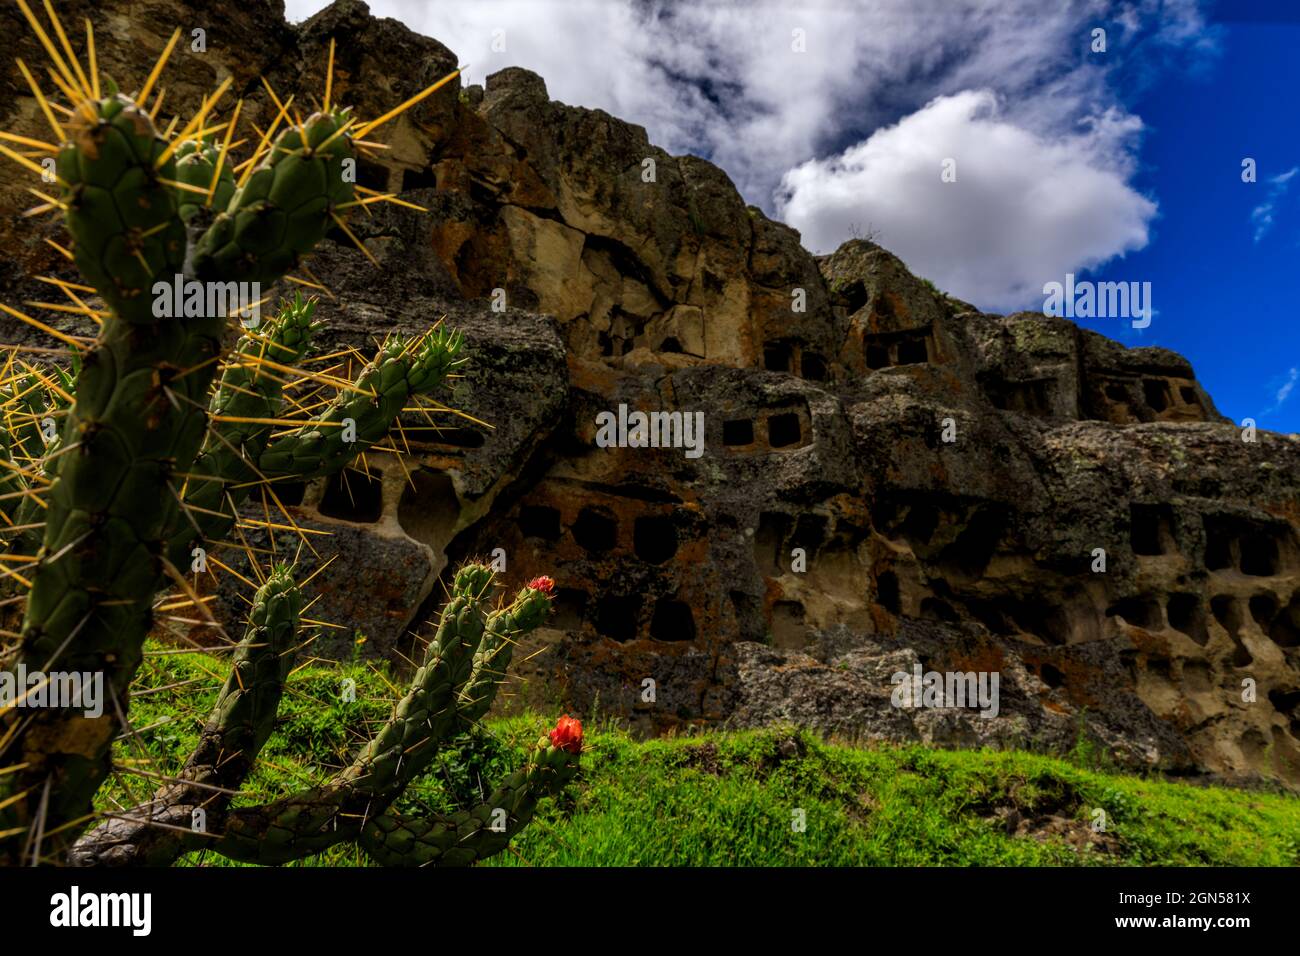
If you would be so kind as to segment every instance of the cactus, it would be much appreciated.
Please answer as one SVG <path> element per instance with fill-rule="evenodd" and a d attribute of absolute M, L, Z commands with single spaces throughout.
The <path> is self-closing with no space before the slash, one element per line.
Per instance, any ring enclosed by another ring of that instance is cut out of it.
<path fill-rule="evenodd" d="M 192 190 L 197 189 L 207 190 L 216 181 L 211 202 L 212 208 L 223 210 L 227 209 L 236 187 L 234 177 L 230 167 L 221 161 L 221 151 L 208 139 L 190 139 L 184 141 L 176 151 L 176 176 L 178 181 Z M 179 205 L 178 212 L 183 222 L 188 223 L 207 205 L 197 198 L 193 191 L 182 189 L 178 196 Z"/>
<path fill-rule="evenodd" d="M 208 127 L 228 79 L 175 136 L 156 127 L 148 101 L 166 52 L 134 99 L 99 79 L 93 59 L 83 72 L 51 8 L 46 8 L 67 55 L 62 58 L 24 0 L 17 2 L 54 61 L 51 74 L 69 101 L 57 112 L 22 65 L 57 142 L 0 134 L 0 152 L 33 170 L 42 169 L 6 141 L 55 157 L 59 192 L 43 209 L 61 211 L 71 239 L 70 257 L 104 306 L 87 304 L 67 282 L 59 286 L 99 328 L 94 340 L 62 333 L 7 305 L 0 308 L 68 345 L 68 366 L 37 367 L 11 354 L 0 392 L 0 523 L 7 608 L 22 608 L 15 642 L 0 651 L 4 668 L 103 674 L 108 701 L 98 718 L 71 707 L 0 710 L 0 863 L 166 863 L 199 846 L 243 860 L 277 864 L 351 839 L 384 864 L 467 863 L 501 849 L 543 796 L 562 786 L 576 770 L 581 741 L 541 747 L 483 806 L 460 816 L 408 819 L 390 807 L 446 742 L 480 720 L 491 703 L 515 642 L 544 620 L 552 602 L 550 579 L 537 578 L 507 605 L 494 608 L 494 573 L 473 563 L 458 571 L 427 655 L 392 717 L 346 769 L 319 786 L 258 807 L 229 806 L 271 730 L 300 636 L 302 597 L 289 566 L 263 571 L 250 553 L 250 572 L 261 578 L 231 670 L 194 753 L 148 803 L 88 828 L 95 795 L 112 769 L 111 742 L 126 730 L 130 688 L 162 594 L 203 607 L 181 570 L 192 556 L 221 546 L 249 492 L 274 480 L 316 478 L 338 472 L 385 438 L 404 407 L 441 389 L 462 359 L 462 337 L 437 326 L 418 338 L 390 337 L 351 383 L 302 372 L 303 379 L 337 388 L 337 395 L 311 417 L 287 407 L 286 385 L 309 349 L 317 301 L 296 295 L 222 353 L 232 316 L 210 306 L 172 315 L 158 308 L 154 288 L 179 276 L 202 283 L 275 283 L 297 267 L 353 205 L 392 197 L 358 200 L 348 171 L 367 133 L 455 78 L 459 70 L 367 124 L 330 103 L 333 45 L 322 108 L 303 121 L 269 91 L 280 111 L 250 158 L 236 166 L 230 154 L 241 103 L 228 122 Z"/>

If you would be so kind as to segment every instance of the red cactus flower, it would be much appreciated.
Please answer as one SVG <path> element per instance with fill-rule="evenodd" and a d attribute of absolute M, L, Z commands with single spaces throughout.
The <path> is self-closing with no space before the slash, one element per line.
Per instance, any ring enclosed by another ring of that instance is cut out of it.
<path fill-rule="evenodd" d="M 549 597 L 553 596 L 555 582 L 551 577 L 543 575 L 535 578 L 528 582 L 527 587 L 531 589 L 540 591 L 544 593 Z"/>
<path fill-rule="evenodd" d="M 570 717 L 566 714 L 559 719 L 554 729 L 550 732 L 549 736 L 552 746 L 573 754 L 581 754 L 583 733 L 580 720 Z"/>

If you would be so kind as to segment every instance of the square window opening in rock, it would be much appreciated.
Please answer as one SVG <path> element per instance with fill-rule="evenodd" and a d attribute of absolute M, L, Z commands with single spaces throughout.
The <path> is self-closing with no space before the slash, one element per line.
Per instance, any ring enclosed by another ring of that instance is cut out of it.
<path fill-rule="evenodd" d="M 1279 646 L 1285 648 L 1300 647 L 1300 591 L 1292 596 L 1288 604 L 1274 619 L 1269 629 L 1269 638 Z"/>
<path fill-rule="evenodd" d="M 764 346 L 764 368 L 770 371 L 785 372 L 792 372 L 793 362 L 793 349 L 788 343 L 769 343 Z"/>
<path fill-rule="evenodd" d="M 406 169 L 402 171 L 401 188 L 403 192 L 416 189 L 437 189 L 437 177 L 431 167 L 424 167 L 419 169 Z"/>
<path fill-rule="evenodd" d="M 768 442 L 771 448 L 779 448 L 788 447 L 799 444 L 802 438 L 802 431 L 798 413 L 782 413 L 770 416 L 767 421 L 768 433 Z"/>
<path fill-rule="evenodd" d="M 1119 616 L 1123 618 L 1128 624 L 1146 629 L 1160 629 L 1163 624 L 1161 609 L 1158 603 L 1148 598 L 1133 597 L 1120 600 L 1106 610 L 1107 617 Z"/>
<path fill-rule="evenodd" d="M 341 471 L 330 477 L 326 485 L 318 510 L 324 516 L 357 523 L 377 523 L 382 516 L 383 506 L 382 474 L 372 469 L 369 475 L 350 468 Z"/>
<path fill-rule="evenodd" d="M 1158 379 L 1143 379 L 1143 392 L 1146 403 L 1154 411 L 1158 413 L 1167 410 L 1170 404 L 1168 385 L 1165 381 Z"/>
<path fill-rule="evenodd" d="M 617 521 L 613 516 L 601 510 L 588 507 L 581 510 L 572 528 L 574 540 L 589 553 L 602 554 L 612 550 L 617 542 Z"/>
<path fill-rule="evenodd" d="M 754 431 L 753 422 L 748 419 L 737 419 L 723 422 L 723 446 L 745 446 L 754 444 Z"/>
<path fill-rule="evenodd" d="M 825 359 L 816 353 L 804 352 L 801 357 L 801 373 L 803 378 L 812 381 L 826 381 L 829 376 L 829 370 Z"/>
<path fill-rule="evenodd" d="M 945 549 L 941 558 L 943 564 L 968 577 L 975 578 L 982 576 L 998 549 L 1007 529 L 1008 523 L 1006 515 L 1001 508 L 994 506 L 980 506 L 973 512 L 953 543 Z"/>
<path fill-rule="evenodd" d="M 957 612 L 946 602 L 940 599 L 932 597 L 927 597 L 922 600 L 920 607 L 920 616 L 924 619 L 956 624 L 959 620 Z"/>
<path fill-rule="evenodd" d="M 356 171 L 356 184 L 370 190 L 388 192 L 389 170 L 386 166 L 377 163 L 358 161 Z"/>
<path fill-rule="evenodd" d="M 798 516 L 793 534 L 790 539 L 791 548 L 797 547 L 802 548 L 808 556 L 812 557 L 822 545 L 826 537 L 827 517 L 811 513 L 805 513 Z"/>
<path fill-rule="evenodd" d="M 1208 570 L 1225 570 L 1233 567 L 1232 548 L 1232 536 L 1226 522 L 1207 515 L 1203 520 L 1206 539 L 1205 565 Z"/>
<path fill-rule="evenodd" d="M 640 596 L 627 596 L 605 595 L 599 599 L 597 606 L 596 627 L 598 633 L 617 641 L 624 642 L 636 639 L 639 629 L 639 618 L 642 602 Z"/>
<path fill-rule="evenodd" d="M 877 576 L 876 583 L 876 603 L 892 614 L 896 615 L 900 613 L 900 589 L 897 575 L 892 571 L 884 571 Z"/>
<path fill-rule="evenodd" d="M 556 591 L 553 613 L 547 625 L 558 629 L 571 631 L 580 629 L 585 619 L 589 596 L 585 591 L 573 588 L 560 588 Z"/>
<path fill-rule="evenodd" d="M 1249 598 L 1248 605 L 1251 615 L 1262 631 L 1267 633 L 1272 621 L 1278 610 L 1278 602 L 1271 594 L 1256 594 Z"/>
<path fill-rule="evenodd" d="M 525 538 L 536 538 L 551 542 L 558 541 L 561 535 L 561 516 L 559 510 L 550 506 L 526 505 L 520 509 L 518 523 L 520 531 Z"/>
<path fill-rule="evenodd" d="M 1019 631 L 1053 645 L 1062 645 L 1068 643 L 1070 634 L 1070 623 L 1064 612 L 1058 607 L 1046 606 L 1035 601 L 1026 601 L 1008 597 L 998 600 L 999 607 L 1003 614 L 1013 622 Z"/>
<path fill-rule="evenodd" d="M 928 362 L 928 352 L 926 339 L 922 337 L 905 337 L 897 343 L 898 365 L 921 364 Z"/>
<path fill-rule="evenodd" d="M 1135 504 L 1130 506 L 1130 536 L 1132 548 L 1135 554 L 1143 556 L 1156 556 L 1166 553 L 1171 537 L 1172 510 L 1166 505 L 1151 505 Z"/>
<path fill-rule="evenodd" d="M 1271 690 L 1269 694 L 1269 699 L 1277 712 L 1287 719 L 1291 732 L 1294 737 L 1300 738 L 1300 691 L 1293 691 Z"/>
<path fill-rule="evenodd" d="M 650 636 L 656 640 L 676 642 L 691 641 L 696 637 L 695 624 L 690 606 L 683 601 L 673 598 L 660 598 L 655 605 L 650 628 Z"/>
<path fill-rule="evenodd" d="M 1230 595 L 1216 595 L 1211 598 L 1211 612 L 1220 625 L 1232 635 L 1236 635 L 1240 628 L 1241 622 L 1240 610 L 1236 598 Z"/>
<path fill-rule="evenodd" d="M 1239 542 L 1242 573 L 1253 576 L 1266 577 L 1274 576 L 1278 570 L 1278 549 L 1276 541 L 1272 536 L 1264 532 L 1256 532 L 1243 535 Z"/>
<path fill-rule="evenodd" d="M 1043 663 L 1040 667 L 1039 676 L 1047 686 L 1054 689 L 1061 687 L 1064 682 L 1064 674 L 1059 669 L 1048 663 Z"/>
<path fill-rule="evenodd" d="M 675 555 L 678 545 L 677 532 L 670 516 L 642 516 L 635 519 L 633 533 L 634 553 L 643 560 L 652 564 L 663 564 Z"/>
<path fill-rule="evenodd" d="M 929 501 L 922 500 L 913 502 L 908 508 L 901 526 L 901 532 L 908 541 L 923 544 L 929 543 L 938 527 L 942 515 L 939 506 Z"/>
<path fill-rule="evenodd" d="M 966 598 L 964 602 L 967 611 L 992 634 L 999 635 L 1009 635 L 1015 633 L 1015 626 L 1009 622 L 995 601 L 972 598 Z"/>
<path fill-rule="evenodd" d="M 1208 642 L 1208 633 L 1202 601 L 1199 595 L 1188 593 L 1177 593 L 1170 596 L 1166 605 L 1166 613 L 1169 624 L 1174 629 L 1188 636 L 1200 646 L 1205 646 Z"/>
<path fill-rule="evenodd" d="M 841 288 L 840 293 L 844 296 L 846 308 L 849 314 L 855 313 L 865 305 L 869 298 L 869 294 L 862 280 L 855 280 L 846 284 Z"/>
<path fill-rule="evenodd" d="M 273 500 L 287 507 L 298 506 L 302 504 L 306 494 L 307 482 L 290 480 L 271 482 L 269 489 L 273 494 Z"/>

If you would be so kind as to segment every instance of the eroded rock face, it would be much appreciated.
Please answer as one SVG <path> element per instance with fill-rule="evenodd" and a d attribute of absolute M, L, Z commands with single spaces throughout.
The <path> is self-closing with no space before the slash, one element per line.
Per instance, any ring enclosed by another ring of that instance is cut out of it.
<path fill-rule="evenodd" d="M 526 701 L 623 715 L 649 733 L 696 721 L 752 725 L 787 719 L 852 737 L 1067 749 L 1085 732 L 1126 765 L 1300 782 L 1300 438 L 1261 432 L 1253 443 L 1218 413 L 1184 358 L 1160 348 L 1128 349 L 1059 318 L 985 315 L 914 277 L 893 254 L 859 239 L 822 258 L 805 252 L 795 231 L 746 206 L 724 173 L 700 159 L 666 155 L 634 124 L 550 101 L 542 78 L 514 67 L 489 76 L 485 88 L 450 86 L 392 124 L 383 138 L 394 147 L 362 177 L 430 210 L 381 207 L 352 221 L 380 269 L 347 244 L 328 243 L 312 266 L 338 297 L 321 302 L 327 349 L 366 344 L 393 329 L 419 330 L 441 315 L 468 334 L 472 362 L 450 405 L 494 428 L 453 417 L 403 420 L 408 462 L 373 456 L 374 482 L 303 489 L 293 514 L 343 556 L 318 577 L 324 596 L 312 616 L 346 625 L 315 652 L 347 653 L 356 627 L 368 634 L 367 653 L 398 653 L 435 606 L 439 576 L 464 557 L 505 554 L 509 587 L 544 572 L 558 580 L 556 617 L 516 658 Z M 303 99 L 320 91 L 329 36 L 341 41 L 336 97 L 373 116 L 454 67 L 448 49 L 343 1 L 294 29 L 270 3 L 221 14 L 162 2 L 100 4 L 89 14 L 118 40 L 99 56 L 121 75 L 136 75 L 176 23 L 208 18 L 210 47 L 203 59 L 181 57 L 172 106 L 190 109 L 214 76 L 235 73 L 251 119 L 264 124 L 269 109 L 256 75 Z M 894 676 L 922 671 L 999 674 L 1000 712 L 893 707 Z M 703 414 L 703 449 L 600 446 L 598 416 L 631 412 Z M 0 107 L 18 131 L 36 112 L 6 71 Z M 35 271 L 62 267 L 27 230 L 15 262 Z M 0 276 L 6 298 L 32 297 L 15 265 Z M 6 215 L 28 204 L 14 189 L 3 191 Z"/>

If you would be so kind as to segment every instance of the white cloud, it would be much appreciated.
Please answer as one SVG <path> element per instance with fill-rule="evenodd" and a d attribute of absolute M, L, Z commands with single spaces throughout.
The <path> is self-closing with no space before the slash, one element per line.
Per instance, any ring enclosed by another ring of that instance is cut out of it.
<path fill-rule="evenodd" d="M 1276 389 L 1272 403 L 1256 416 L 1262 419 L 1280 410 L 1292 395 L 1298 382 L 1300 382 L 1300 367 L 1290 367 L 1284 376 L 1274 377 L 1263 384 L 1269 389 Z"/>
<path fill-rule="evenodd" d="M 646 127 L 652 141 L 672 152 L 700 154 L 724 168 L 747 200 L 775 213 L 775 194 L 786 174 L 870 139 L 873 133 L 920 111 L 939 96 L 957 100 L 973 90 L 992 90 L 1000 98 L 1000 124 L 966 124 L 1001 141 L 1020 129 L 1038 156 L 1053 154 L 1053 146 L 1091 148 L 1086 164 L 1068 167 L 1079 181 L 1092 168 L 1099 184 L 1126 181 L 1133 173 L 1135 121 L 1125 113 L 1120 91 L 1137 89 L 1157 76 L 1171 57 L 1196 60 L 1214 49 L 1215 33 L 1201 15 L 1202 0 L 1022 0 L 750 0 L 387 0 L 370 0 L 373 14 L 395 18 L 449 46 L 469 67 L 467 82 L 477 82 L 504 66 L 521 65 L 542 74 L 553 99 L 599 109 Z M 1093 227 L 1067 259 L 1075 266 L 1145 242 L 1146 206 L 1120 189 L 1105 188 L 1101 196 L 1128 212 L 1107 243 L 1104 231 Z M 981 276 L 963 288 L 1005 293 L 1024 284 L 1024 275 Z M 1009 230 L 1056 226 L 1060 217 L 1002 217 Z M 298 21 L 324 6 L 323 0 L 287 0 L 288 16 Z M 1091 30 L 1100 24 L 1108 29 L 1107 53 L 1090 52 Z M 951 256 L 979 259 L 984 250 L 948 243 Z M 829 245 L 850 237 L 805 221 Z M 1050 236 L 1022 235 L 1019 245 L 1056 244 Z M 805 30 L 806 53 L 791 49 L 795 29 Z M 492 51 L 493 31 L 504 30 L 505 51 Z M 1042 197 L 1050 207 L 1072 204 L 1070 197 Z M 979 230 L 960 229 L 969 238 L 985 241 Z M 1073 221 L 1091 222 L 1080 210 Z M 985 259 L 986 266 L 1011 259 Z"/>
<path fill-rule="evenodd" d="M 646 127 L 653 141 L 671 152 L 704 155 L 725 169 L 751 201 L 767 204 L 781 174 L 836 136 L 847 115 L 839 112 L 843 106 L 868 95 L 883 75 L 913 68 L 912 50 L 940 52 L 946 42 L 942 33 L 928 42 L 921 37 L 925 23 L 914 18 L 891 23 L 889 9 L 898 10 L 901 0 L 886 0 L 876 12 L 823 3 L 767 4 L 632 2 L 628 0 L 457 0 L 433 4 L 408 0 L 375 0 L 370 4 L 375 15 L 391 16 L 449 46 L 468 67 L 466 82 L 482 83 L 487 75 L 512 64 L 527 67 L 543 76 L 552 97 L 568 104 L 597 108 Z M 313 0 L 289 0 L 289 16 L 298 18 L 324 5 Z M 804 29 L 807 53 L 792 50 L 794 29 Z M 504 31 L 504 51 L 492 50 L 494 31 Z"/>
<path fill-rule="evenodd" d="M 784 177 L 781 217 L 802 232 L 805 245 L 818 252 L 834 250 L 854 223 L 872 225 L 882 243 L 916 271 L 954 294 L 988 308 L 1017 308 L 1042 300 L 1042 285 L 1145 245 L 1155 205 L 1125 184 L 1123 141 L 1141 130 L 1136 118 L 1107 114 L 1072 136 L 1041 136 L 1004 120 L 994 93 L 983 89 L 942 97 L 836 156 L 803 164 Z M 942 182 L 941 171 L 947 158 L 955 161 L 956 182 Z"/>
<path fill-rule="evenodd" d="M 1274 405 L 1268 411 L 1273 411 L 1279 408 L 1288 399 L 1294 388 L 1300 378 L 1300 369 L 1293 367 L 1289 369 L 1287 379 L 1276 392 Z"/>
<path fill-rule="evenodd" d="M 1252 210 L 1250 218 L 1255 227 L 1253 239 L 1256 244 L 1261 241 L 1274 224 L 1277 205 L 1285 195 L 1289 187 L 1290 180 L 1300 171 L 1300 167 L 1294 167 L 1286 172 L 1269 179 L 1270 188 L 1266 200 Z"/>
<path fill-rule="evenodd" d="M 553 98 L 575 105 L 599 108 L 646 127 L 653 141 L 671 151 L 706 155 L 726 170 L 749 200 L 770 209 L 772 192 L 787 169 L 837 149 L 942 94 L 989 87 L 1007 98 L 1012 121 L 1036 129 L 1056 128 L 1111 105 L 1116 97 L 1107 91 L 1108 70 L 1121 61 L 1123 46 L 1141 23 L 1154 32 L 1146 45 L 1161 48 L 1189 44 L 1188 36 L 1203 36 L 1197 0 L 1066 0 L 1044 7 L 1040 0 L 874 0 L 869 4 L 830 0 L 705 0 L 441 0 L 370 0 L 373 14 L 393 17 L 449 46 L 469 67 L 467 82 L 481 82 L 487 74 L 509 65 L 522 65 L 543 75 Z M 1114 20 L 1109 52 L 1101 58 L 1088 52 L 1091 26 Z M 300 20 L 325 6 L 324 0 L 287 0 L 289 19 Z M 792 50 L 792 31 L 805 30 L 806 53 Z M 504 31 L 505 51 L 492 51 L 494 31 Z M 1160 61 L 1151 49 L 1143 49 L 1141 63 Z"/>

